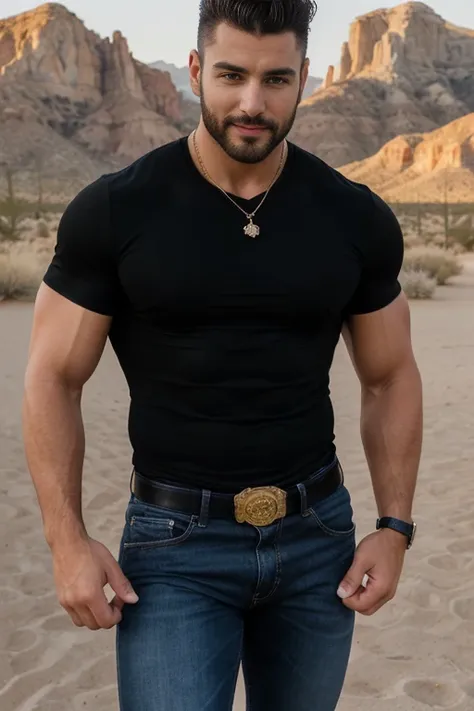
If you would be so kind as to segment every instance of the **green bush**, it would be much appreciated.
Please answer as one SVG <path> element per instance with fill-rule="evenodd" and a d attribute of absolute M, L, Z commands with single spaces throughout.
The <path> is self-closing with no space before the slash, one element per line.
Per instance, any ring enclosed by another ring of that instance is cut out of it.
<path fill-rule="evenodd" d="M 457 257 L 453 253 L 441 248 L 432 246 L 434 247 L 415 247 L 406 250 L 404 261 L 404 269 L 408 271 L 423 271 L 439 285 L 444 285 L 451 278 L 458 275 L 462 272 L 462 267 Z"/>
<path fill-rule="evenodd" d="M 402 288 L 408 299 L 429 299 L 433 297 L 436 289 L 436 279 L 432 277 L 425 271 L 420 269 L 404 268 L 401 272 L 399 278 Z"/>

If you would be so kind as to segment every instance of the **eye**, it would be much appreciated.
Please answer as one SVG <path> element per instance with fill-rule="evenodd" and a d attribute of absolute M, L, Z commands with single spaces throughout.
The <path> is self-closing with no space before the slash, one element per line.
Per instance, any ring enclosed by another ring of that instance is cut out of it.
<path fill-rule="evenodd" d="M 271 77 L 268 79 L 268 83 L 276 85 L 288 84 L 288 80 L 286 78 L 280 77 Z"/>
<path fill-rule="evenodd" d="M 221 76 L 223 78 L 229 81 L 233 81 L 238 80 L 241 78 L 239 74 L 235 73 L 227 73 Z"/>

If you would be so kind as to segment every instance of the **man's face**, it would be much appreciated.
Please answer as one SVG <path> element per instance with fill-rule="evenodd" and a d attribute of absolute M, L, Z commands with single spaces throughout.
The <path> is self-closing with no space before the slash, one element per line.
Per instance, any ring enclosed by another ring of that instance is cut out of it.
<path fill-rule="evenodd" d="M 199 71 L 193 61 L 199 64 L 199 59 L 195 56 L 191 63 L 191 75 L 200 96 L 203 122 L 208 132 L 232 159 L 245 163 L 257 163 L 265 159 L 288 134 L 293 124 L 308 72 L 307 61 L 302 66 L 302 55 L 294 34 L 290 32 L 278 35 L 257 36 L 223 24 L 217 27 L 214 41 L 205 47 L 205 60 Z"/>

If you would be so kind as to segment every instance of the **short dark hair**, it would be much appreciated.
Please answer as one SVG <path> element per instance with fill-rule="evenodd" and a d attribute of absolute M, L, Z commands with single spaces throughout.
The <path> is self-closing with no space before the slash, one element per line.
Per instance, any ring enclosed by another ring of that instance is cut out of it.
<path fill-rule="evenodd" d="M 238 29 L 254 34 L 278 34 L 289 31 L 295 34 L 299 45 L 306 57 L 310 25 L 317 11 L 317 4 L 312 0 L 200 0 L 198 35 L 198 51 L 203 56 L 204 45 L 212 40 L 216 27 L 222 23 L 226 23 Z"/>

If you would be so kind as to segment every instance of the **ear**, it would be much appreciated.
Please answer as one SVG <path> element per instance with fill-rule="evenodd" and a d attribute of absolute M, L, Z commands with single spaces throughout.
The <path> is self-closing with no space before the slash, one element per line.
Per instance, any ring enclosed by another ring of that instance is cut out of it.
<path fill-rule="evenodd" d="M 189 61 L 190 85 L 193 92 L 197 97 L 200 97 L 200 85 L 201 63 L 199 55 L 196 50 L 192 50 L 189 56 Z"/>

